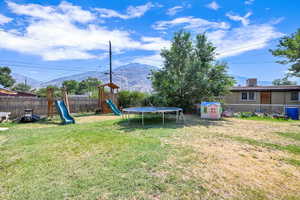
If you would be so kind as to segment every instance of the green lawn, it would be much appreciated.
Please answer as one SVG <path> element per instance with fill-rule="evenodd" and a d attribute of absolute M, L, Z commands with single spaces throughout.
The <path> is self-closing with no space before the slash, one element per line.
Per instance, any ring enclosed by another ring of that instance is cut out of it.
<path fill-rule="evenodd" d="M 177 176 L 178 171 L 173 170 L 162 164 L 170 155 L 178 153 L 175 149 L 161 143 L 160 138 L 175 134 L 176 126 L 173 122 L 165 127 L 146 126 L 144 130 L 138 125 L 133 125 L 128 128 L 127 124 L 123 124 L 118 121 L 111 121 L 44 128 L 27 128 L 23 125 L 12 126 L 8 132 L 0 134 L 0 199 L 107 199 L 132 199 L 136 198 L 143 199 L 152 199 L 156 196 L 161 196 L 164 192 L 164 197 L 172 199 L 180 195 L 189 195 L 194 186 L 190 183 L 180 180 Z M 161 173 L 168 171 L 167 177 L 162 178 Z"/>
<path fill-rule="evenodd" d="M 145 127 L 141 126 L 139 119 L 132 119 L 130 125 L 120 119 L 92 122 L 88 122 L 93 116 L 87 115 L 77 116 L 77 120 L 82 119 L 81 123 L 65 126 L 59 125 L 57 119 L 33 124 L 0 124 L 10 128 L 5 132 L 0 132 L 0 199 L 33 199 L 169 199 L 297 199 L 300 195 L 297 188 L 300 187 L 300 163 L 299 135 L 300 127 L 295 123 L 278 123 L 260 122 L 262 136 L 247 133 L 252 129 L 248 129 L 250 121 L 253 130 L 257 122 L 245 120 L 229 119 L 218 121 L 200 120 L 198 116 L 187 116 L 187 122 L 184 126 L 169 119 L 163 127 L 160 118 L 145 120 Z M 289 186 L 285 188 L 279 186 L 285 181 L 289 182 Z M 268 133 L 268 140 L 263 136 Z"/>
<path fill-rule="evenodd" d="M 252 120 L 263 121 L 278 122 L 289 122 L 293 123 L 297 122 L 297 121 L 289 119 L 276 118 L 268 117 L 250 116 L 252 117 L 238 117 L 239 119 Z"/>

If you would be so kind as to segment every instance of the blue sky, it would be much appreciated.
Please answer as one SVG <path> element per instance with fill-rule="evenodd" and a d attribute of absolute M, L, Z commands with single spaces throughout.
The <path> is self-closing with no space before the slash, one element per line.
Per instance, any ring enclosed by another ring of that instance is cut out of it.
<path fill-rule="evenodd" d="M 248 77 L 256 77 L 262 80 L 272 80 L 283 76 L 288 67 L 274 63 L 277 59 L 272 56 L 268 50 L 275 47 L 279 38 L 286 34 L 290 34 L 296 31 L 299 26 L 300 13 L 297 11 L 300 6 L 300 1 L 248 0 L 180 0 L 176 1 L 166 0 L 149 1 L 137 0 L 126 1 L 122 0 L 101 1 L 87 0 L 76 1 L 40 0 L 9 0 L 0 2 L 0 65 L 9 66 L 16 72 L 43 81 L 49 80 L 63 76 L 89 71 L 103 69 L 108 67 L 108 40 L 112 40 L 113 50 L 113 63 L 114 67 L 133 62 L 161 66 L 162 61 L 159 55 L 160 49 L 169 46 L 174 32 L 184 28 L 194 34 L 206 32 L 209 39 L 217 47 L 218 60 L 227 61 L 229 66 L 229 73 L 236 75 Z"/>

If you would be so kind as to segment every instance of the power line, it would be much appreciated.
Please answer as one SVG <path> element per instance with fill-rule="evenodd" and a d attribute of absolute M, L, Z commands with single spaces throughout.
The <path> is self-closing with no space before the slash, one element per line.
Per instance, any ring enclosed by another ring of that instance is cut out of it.
<path fill-rule="evenodd" d="M 34 64 L 26 62 L 20 61 L 3 60 L 0 59 L 1 66 L 2 65 L 16 65 L 29 66 L 27 65 L 31 66 L 40 67 L 45 67 L 46 65 L 42 64 Z M 70 66 L 54 65 L 56 66 L 51 65 L 47 65 L 48 66 L 46 67 L 51 67 L 51 69 L 58 69 L 58 70 L 62 68 L 67 68 L 72 67 L 72 71 L 74 68 L 75 70 L 79 68 L 83 69 L 82 68 L 82 66 L 74 66 L 68 65 Z M 100 68 L 98 67 L 103 68 L 105 67 L 102 66 L 89 66 L 89 68 L 91 67 L 96 69 L 90 69 L 93 70 L 97 70 Z"/>
<path fill-rule="evenodd" d="M 14 63 L 0 62 L 0 65 L 4 66 L 24 68 L 29 68 L 43 70 L 47 70 L 64 71 L 69 71 L 67 72 L 73 71 L 77 71 L 84 72 L 84 69 L 82 70 L 79 69 L 79 67 L 66 66 L 62 67 L 62 66 L 58 68 L 54 66 L 47 66 L 48 68 L 41 68 L 46 66 L 45 65 L 39 65 L 33 64 L 35 65 L 29 64 L 24 64 Z M 88 67 L 90 68 L 87 69 L 94 71 L 99 71 L 99 65 L 98 68 L 94 68 L 94 65 L 93 68 Z M 67 69 L 65 68 L 69 68 L 72 67 L 72 69 Z"/>

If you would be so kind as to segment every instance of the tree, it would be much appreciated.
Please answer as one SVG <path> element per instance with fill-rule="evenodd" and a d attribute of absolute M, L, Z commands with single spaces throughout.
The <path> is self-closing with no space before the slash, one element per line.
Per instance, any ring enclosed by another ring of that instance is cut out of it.
<path fill-rule="evenodd" d="M 288 77 L 285 77 L 281 79 L 276 79 L 272 81 L 272 84 L 275 85 L 297 85 L 297 82 L 296 81 L 292 81 L 288 80 Z"/>
<path fill-rule="evenodd" d="M 16 84 L 13 88 L 13 90 L 23 92 L 29 92 L 31 90 L 31 86 L 23 83 L 20 83 Z"/>
<path fill-rule="evenodd" d="M 88 92 L 92 93 L 96 91 L 98 86 L 101 84 L 101 81 L 96 78 L 88 77 L 88 78 L 84 80 L 79 83 L 77 92 L 75 93 L 80 94 L 84 94 Z"/>
<path fill-rule="evenodd" d="M 14 86 L 12 85 L 16 82 L 15 81 L 11 75 L 11 71 L 9 67 L 0 67 L 0 85 L 4 86 L 5 87 L 9 87 Z"/>
<path fill-rule="evenodd" d="M 234 79 L 227 74 L 227 64 L 225 63 L 215 62 L 216 48 L 209 42 L 204 34 L 197 35 L 195 43 L 192 42 L 190 33 L 181 31 L 176 33 L 175 34 L 170 49 L 163 49 L 161 55 L 164 59 L 164 64 L 163 68 L 157 71 L 153 71 L 151 78 L 153 87 L 158 96 L 163 97 L 167 105 L 172 106 L 179 106 L 185 108 L 191 108 L 194 103 L 204 100 L 212 100 L 217 97 L 223 96 L 228 92 L 230 87 L 234 84 Z"/>
<path fill-rule="evenodd" d="M 67 80 L 62 83 L 62 87 L 66 88 L 66 90 L 67 90 L 69 94 L 76 94 L 76 91 L 77 93 L 79 83 L 75 80 Z"/>
<path fill-rule="evenodd" d="M 56 86 L 50 86 L 52 85 L 45 87 L 47 88 L 42 88 L 38 89 L 35 93 L 37 93 L 35 94 L 41 97 L 47 97 L 47 89 L 49 88 L 53 88 L 54 97 L 60 97 L 62 96 L 62 92 L 60 88 Z"/>
<path fill-rule="evenodd" d="M 300 29 L 298 29 L 298 31 L 290 36 L 284 36 L 284 37 L 280 39 L 278 46 L 277 44 L 277 49 L 273 50 L 270 50 L 273 55 L 276 56 L 285 58 L 285 60 L 277 61 L 278 63 L 283 64 L 292 64 L 289 68 L 290 73 L 289 74 L 293 76 L 300 77 Z"/>

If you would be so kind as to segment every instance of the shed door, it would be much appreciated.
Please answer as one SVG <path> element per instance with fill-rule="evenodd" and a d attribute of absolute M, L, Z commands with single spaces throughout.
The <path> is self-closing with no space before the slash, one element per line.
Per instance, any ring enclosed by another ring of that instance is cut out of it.
<path fill-rule="evenodd" d="M 261 104 L 271 104 L 271 92 L 262 92 L 260 93 L 261 99 Z"/>

